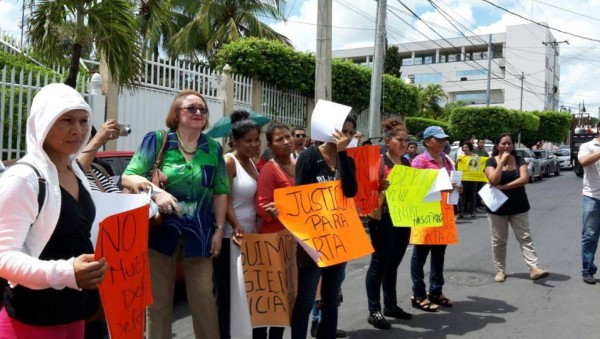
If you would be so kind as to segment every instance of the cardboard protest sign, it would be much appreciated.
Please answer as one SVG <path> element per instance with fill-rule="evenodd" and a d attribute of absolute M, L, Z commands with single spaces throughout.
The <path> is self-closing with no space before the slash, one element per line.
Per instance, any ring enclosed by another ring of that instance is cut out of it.
<path fill-rule="evenodd" d="M 287 229 L 297 238 L 300 244 L 315 261 L 319 267 L 325 267 L 345 262 L 372 253 L 373 248 L 358 215 L 353 198 L 346 198 L 343 194 L 340 180 L 278 189 L 274 191 L 274 204 L 279 211 L 279 218 Z"/>
<path fill-rule="evenodd" d="M 411 238 L 410 243 L 416 245 L 423 245 L 421 244 L 431 245 L 458 244 L 458 239 L 453 206 L 447 203 L 448 192 L 442 192 L 442 198 L 440 204 L 442 213 L 443 225 L 442 227 L 413 227 L 411 231 Z"/>
<path fill-rule="evenodd" d="M 356 166 L 356 178 L 358 185 L 358 191 L 354 199 L 356 204 L 359 209 L 361 215 L 366 215 L 372 212 L 378 207 L 378 190 L 379 182 L 380 160 L 380 151 L 379 146 L 370 145 L 372 146 L 363 146 L 347 149 L 348 155 L 353 158 Z"/>
<path fill-rule="evenodd" d="M 464 172 L 462 176 L 462 181 L 489 182 L 484 172 L 485 170 L 485 163 L 489 157 L 484 157 L 475 155 L 471 156 L 460 155 L 457 160 L 457 170 Z"/>
<path fill-rule="evenodd" d="M 405 166 L 395 165 L 388 176 L 389 186 L 386 191 L 386 198 L 393 224 L 398 227 L 407 226 L 415 228 L 418 227 L 433 227 L 442 225 L 442 213 L 439 201 L 425 201 L 427 196 L 435 192 L 431 190 L 440 171 L 431 169 L 417 169 Z"/>
<path fill-rule="evenodd" d="M 148 224 L 149 204 L 110 216 L 100 222 L 96 246 L 95 259 L 105 258 L 108 265 L 103 282 L 99 285 L 99 290 L 110 333 L 111 338 L 144 338 L 145 308 L 152 303 L 150 275 L 148 260 Z"/>
<path fill-rule="evenodd" d="M 325 100 L 319 99 L 316 104 L 311 117 L 311 139 L 314 140 L 325 142 L 333 141 L 332 135 L 336 128 L 341 131 L 345 120 L 352 108 L 344 105 Z"/>
<path fill-rule="evenodd" d="M 257 234 L 245 233 L 241 248 L 241 259 L 245 289 L 252 327 L 275 326 L 291 326 L 291 317 L 296 295 L 297 272 L 296 261 L 296 239 L 286 230 L 277 233 L 263 234 Z"/>

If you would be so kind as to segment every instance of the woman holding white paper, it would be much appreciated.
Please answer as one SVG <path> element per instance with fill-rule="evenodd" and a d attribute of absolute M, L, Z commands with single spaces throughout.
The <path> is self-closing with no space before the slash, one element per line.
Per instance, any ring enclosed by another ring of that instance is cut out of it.
<path fill-rule="evenodd" d="M 492 155 L 486 162 L 485 173 L 491 186 L 500 190 L 509 198 L 500 208 L 493 212 L 488 208 L 487 209 L 492 238 L 492 248 L 496 271 L 495 282 L 503 282 L 506 277 L 505 271 L 506 263 L 506 247 L 508 235 L 508 225 L 510 224 L 520 245 L 522 254 L 529 269 L 531 279 L 535 280 L 547 277 L 549 272 L 538 267 L 538 260 L 530 233 L 528 214 L 530 207 L 525 190 L 525 186 L 529 181 L 528 166 L 524 159 L 518 156 L 514 150 L 512 136 L 508 133 L 504 133 L 496 138 Z"/>
<path fill-rule="evenodd" d="M 345 277 L 346 262 L 322 268 L 318 267 L 315 262 L 299 244 L 297 250 L 298 283 L 297 288 L 297 296 L 292 317 L 292 339 L 305 339 L 307 333 L 309 316 L 315 300 L 318 283 L 321 277 L 321 321 L 316 332 L 316 338 L 335 338 L 337 328 L 339 295 L 342 283 Z M 355 173 L 355 165 L 353 159 L 347 155 L 346 149 L 356 130 L 356 121 L 349 116 L 344 123 L 341 131 L 336 129 L 331 136 L 331 140 L 319 146 L 311 146 L 300 154 L 297 161 L 295 176 L 295 185 L 302 185 L 336 180 L 340 178 L 343 194 L 347 197 L 354 197 L 358 189 Z"/>

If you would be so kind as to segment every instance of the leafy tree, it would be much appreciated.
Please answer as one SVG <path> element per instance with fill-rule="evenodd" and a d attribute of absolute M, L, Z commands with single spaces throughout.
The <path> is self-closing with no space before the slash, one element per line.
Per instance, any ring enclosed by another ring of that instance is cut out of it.
<path fill-rule="evenodd" d="M 402 60 L 399 54 L 398 46 L 392 46 L 387 48 L 385 56 L 384 67 L 384 73 L 395 77 L 400 78 L 401 64 Z"/>
<path fill-rule="evenodd" d="M 535 144 L 543 142 L 551 142 L 560 143 L 565 140 L 571 127 L 572 119 L 572 115 L 567 112 L 545 111 L 543 112 L 534 112 L 535 115 L 539 117 L 539 129 L 535 132 L 530 132 L 522 134 L 522 141 L 530 147 Z"/>
<path fill-rule="evenodd" d="M 436 119 L 443 118 L 443 108 L 440 103 L 444 102 L 448 98 L 440 84 L 429 84 L 425 87 L 417 86 L 419 94 L 420 100 L 420 115 L 424 117 L 428 117 Z"/>
<path fill-rule="evenodd" d="M 137 41 L 137 28 L 134 17 L 132 3 L 125 0 L 105 0 L 101 1 L 91 0 L 43 0 L 38 2 L 29 21 L 30 27 L 29 33 L 31 44 L 36 52 L 48 59 L 60 62 L 64 57 L 63 53 L 66 48 L 70 49 L 69 72 L 65 83 L 71 87 L 75 87 L 80 64 L 80 58 L 84 47 L 90 48 L 94 45 L 101 56 L 105 59 L 111 74 L 115 81 L 121 85 L 132 86 L 135 82 L 143 61 Z"/>
<path fill-rule="evenodd" d="M 467 102 L 463 101 L 457 101 L 453 102 L 448 102 L 443 108 L 443 116 L 449 118 L 451 115 L 452 111 L 456 108 L 464 107 L 468 106 Z"/>
<path fill-rule="evenodd" d="M 185 15 L 189 16 L 189 21 L 176 33 L 172 37 L 168 43 L 168 48 L 171 54 L 176 55 L 183 54 L 192 56 L 198 53 L 205 55 L 210 59 L 225 44 L 247 37 L 258 37 L 282 42 L 290 46 L 290 40 L 280 34 L 259 19 L 266 17 L 283 20 L 284 16 L 278 7 L 281 1 L 273 0 L 246 0 L 242 1 L 220 0 L 190 1 L 179 0 L 175 3 Z"/>

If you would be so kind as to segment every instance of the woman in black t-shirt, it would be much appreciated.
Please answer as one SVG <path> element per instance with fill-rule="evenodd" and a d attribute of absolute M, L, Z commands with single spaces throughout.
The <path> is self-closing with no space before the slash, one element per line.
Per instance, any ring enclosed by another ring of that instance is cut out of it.
<path fill-rule="evenodd" d="M 297 250 L 298 283 L 296 300 L 293 311 L 291 327 L 292 339 L 306 338 L 308 326 L 308 318 L 315 300 L 318 283 L 321 277 L 321 301 L 320 305 L 321 319 L 316 331 L 316 338 L 335 338 L 337 328 L 339 295 L 345 275 L 346 262 L 326 267 L 320 268 L 299 244 Z M 298 158 L 296 165 L 295 180 L 296 185 L 300 185 L 331 181 L 340 179 L 343 193 L 347 197 L 354 197 L 358 189 L 355 173 L 355 165 L 353 159 L 347 155 L 346 149 L 356 130 L 356 121 L 349 116 L 344 123 L 342 131 L 337 130 L 332 134 L 333 140 L 318 146 L 312 146 L 302 152 Z"/>
<path fill-rule="evenodd" d="M 495 266 L 497 272 L 495 278 L 496 283 L 505 281 L 506 253 L 506 247 L 508 235 L 508 225 L 510 224 L 520 245 L 522 253 L 526 263 L 530 270 L 530 276 L 532 280 L 544 278 L 550 275 L 548 271 L 538 268 L 538 260 L 530 233 L 528 214 L 530 207 L 525 190 L 529 177 L 527 164 L 523 158 L 517 156 L 513 148 L 512 136 L 506 132 L 496 138 L 492 156 L 486 162 L 485 173 L 491 186 L 501 190 L 509 199 L 495 212 L 487 209 L 492 238 L 492 247 Z"/>

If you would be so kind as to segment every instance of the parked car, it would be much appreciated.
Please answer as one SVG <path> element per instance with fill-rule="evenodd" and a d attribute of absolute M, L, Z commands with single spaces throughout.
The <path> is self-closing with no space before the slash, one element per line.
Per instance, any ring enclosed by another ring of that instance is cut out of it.
<path fill-rule="evenodd" d="M 556 176 L 560 175 L 560 166 L 556 157 L 552 151 L 543 149 L 541 150 L 534 150 L 533 152 L 541 163 L 542 168 L 542 172 L 545 177 L 549 177 L 550 173 L 552 173 Z"/>
<path fill-rule="evenodd" d="M 566 149 L 562 148 L 564 149 L 554 150 L 553 152 L 555 156 L 556 156 L 559 163 L 560 168 L 563 169 L 572 169 L 573 165 L 571 159 L 570 149 Z"/>
<path fill-rule="evenodd" d="M 523 158 L 528 165 L 529 181 L 531 184 L 536 176 L 541 181 L 543 177 L 541 164 L 538 160 L 535 155 L 530 149 L 526 148 L 522 148 L 520 149 L 516 149 L 515 151 L 517 155 Z"/>
<path fill-rule="evenodd" d="M 111 176 L 114 182 L 121 188 L 121 180 L 120 178 L 130 161 L 134 153 L 133 151 L 104 151 L 96 153 L 96 156 L 100 161 L 107 171 Z"/>

